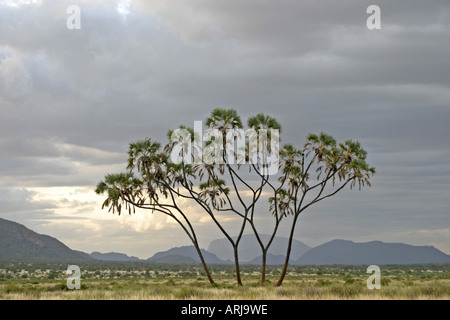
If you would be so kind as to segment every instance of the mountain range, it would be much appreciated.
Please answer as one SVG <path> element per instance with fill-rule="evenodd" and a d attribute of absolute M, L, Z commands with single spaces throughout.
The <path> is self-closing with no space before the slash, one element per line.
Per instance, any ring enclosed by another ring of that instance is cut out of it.
<path fill-rule="evenodd" d="M 122 253 L 112 252 L 106 253 L 102 253 L 95 251 L 90 254 L 89 253 L 90 258 L 97 259 L 95 260 L 110 261 L 140 261 L 139 257 L 129 256 L 127 255 Z"/>
<path fill-rule="evenodd" d="M 71 249 L 55 238 L 37 233 L 18 223 L 0 218 L 0 261 L 29 260 L 56 261 L 68 261 L 72 262 L 85 261 L 138 261 L 150 263 L 189 264 L 199 264 L 200 260 L 194 246 L 183 246 L 156 253 L 151 257 L 145 260 L 118 252 L 101 253 L 96 251 L 89 254 Z M 450 256 L 432 246 L 416 246 L 400 243 L 386 243 L 378 241 L 359 243 L 348 240 L 334 240 L 312 248 L 297 240 L 293 240 L 290 264 L 295 265 L 323 265 L 342 264 L 346 265 L 395 264 L 450 263 Z M 201 249 L 202 253 L 207 264 L 233 264 L 233 254 L 227 239 L 216 239 L 211 242 L 207 250 Z M 241 240 L 239 251 L 241 264 L 261 264 L 261 251 L 254 235 L 244 235 Z M 267 256 L 267 265 L 279 265 L 284 263 L 287 238 L 275 237 Z M 265 244 L 269 236 L 262 234 L 261 238 Z"/>
<path fill-rule="evenodd" d="M 193 262 L 196 263 L 200 263 L 200 259 L 194 246 L 190 246 L 176 247 L 162 252 L 158 252 L 145 261 L 151 262 L 158 263 L 162 262 L 167 263 L 168 259 L 172 260 L 181 261 L 181 257 L 189 258 L 185 262 L 189 264 Z M 205 249 L 201 249 L 202 254 L 206 263 L 209 264 L 230 264 L 233 262 L 229 260 L 222 260 L 217 257 L 214 253 L 209 252 Z M 177 259 L 173 258 L 177 257 Z"/>
<path fill-rule="evenodd" d="M 61 260 L 82 261 L 91 259 L 88 255 L 71 249 L 58 240 L 47 235 L 42 235 L 35 232 L 18 223 L 0 218 L 0 261 L 11 260 L 43 260 L 54 261 Z"/>
<path fill-rule="evenodd" d="M 298 259 L 295 264 L 304 265 L 326 265 L 335 264 L 358 265 L 376 264 L 376 265 L 399 264 L 414 264 L 437 263 L 450 263 L 450 256 L 432 246 L 416 246 L 400 243 L 384 243 L 380 241 L 374 241 L 363 243 L 357 243 L 347 240 L 334 240 L 318 246 L 307 252 Z"/>
<path fill-rule="evenodd" d="M 261 250 L 256 238 L 252 233 L 247 235 L 243 235 L 240 240 L 238 250 L 239 256 L 244 258 L 243 263 L 246 262 L 250 264 L 258 263 L 259 264 L 261 260 Z M 234 253 L 227 238 L 213 240 L 209 245 L 207 251 L 216 254 L 218 258 L 225 260 L 234 260 Z M 288 238 L 282 237 L 275 237 L 271 244 L 268 251 L 267 258 L 268 261 L 278 261 L 280 255 L 284 255 L 288 242 Z M 290 258 L 290 263 L 300 258 L 305 253 L 312 248 L 300 241 L 294 239 L 292 245 L 292 252 Z M 264 234 L 259 236 L 264 245 L 270 240 L 270 236 Z M 268 263 L 271 264 L 280 264 L 278 263 Z"/>

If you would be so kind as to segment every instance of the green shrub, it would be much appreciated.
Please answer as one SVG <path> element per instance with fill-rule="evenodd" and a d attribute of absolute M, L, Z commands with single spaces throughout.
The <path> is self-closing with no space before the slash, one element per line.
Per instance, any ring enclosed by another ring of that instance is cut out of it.
<path fill-rule="evenodd" d="M 356 280 L 353 278 L 346 278 L 345 280 L 345 284 L 348 284 L 346 285 L 350 284 L 354 284 Z"/>
<path fill-rule="evenodd" d="M 55 279 L 56 278 L 56 274 L 52 272 L 48 274 L 47 279 Z"/>
<path fill-rule="evenodd" d="M 380 282 L 381 286 L 388 286 L 391 281 L 389 278 L 385 277 L 381 277 Z"/>
<path fill-rule="evenodd" d="M 331 285 L 331 282 L 329 280 L 325 279 L 318 279 L 317 281 L 318 285 L 322 287 Z"/>
<path fill-rule="evenodd" d="M 10 283 L 3 288 L 3 292 L 6 293 L 15 293 L 22 292 L 23 290 L 22 288 Z"/>
<path fill-rule="evenodd" d="M 413 286 L 414 285 L 414 281 L 410 280 L 407 280 L 403 281 L 403 284 L 406 286 Z"/>

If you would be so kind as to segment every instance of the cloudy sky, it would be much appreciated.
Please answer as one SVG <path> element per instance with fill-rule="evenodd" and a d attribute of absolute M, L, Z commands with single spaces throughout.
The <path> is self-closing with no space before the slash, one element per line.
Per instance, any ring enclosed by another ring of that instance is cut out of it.
<path fill-rule="evenodd" d="M 260 111 L 275 116 L 283 125 L 282 140 L 302 146 L 308 133 L 325 131 L 340 140 L 358 139 L 369 153 L 368 162 L 378 170 L 371 189 L 347 191 L 309 210 L 300 220 L 296 238 L 312 246 L 337 238 L 359 241 L 376 240 L 434 246 L 450 255 L 450 3 L 446 0 L 361 1 L 235 0 L 193 0 L 175 1 L 151 0 L 96 1 L 0 0 L 0 217 L 21 223 L 37 232 L 51 235 L 76 250 L 106 252 L 115 251 L 146 258 L 158 251 L 190 243 L 184 233 L 163 216 L 141 212 L 131 216 L 117 216 L 101 210 L 102 197 L 93 193 L 96 185 L 106 173 L 124 171 L 128 143 L 148 136 L 164 142 L 167 129 L 205 119 L 214 107 L 236 108 L 244 120 Z M 204 248 L 212 239 L 224 237 L 207 220 L 198 215 L 193 218 Z M 371 3 L 381 7 L 381 30 L 368 30 L 366 9 Z M 68 29 L 66 23 L 71 14 L 66 11 L 71 4 L 80 7 L 80 29 Z"/>

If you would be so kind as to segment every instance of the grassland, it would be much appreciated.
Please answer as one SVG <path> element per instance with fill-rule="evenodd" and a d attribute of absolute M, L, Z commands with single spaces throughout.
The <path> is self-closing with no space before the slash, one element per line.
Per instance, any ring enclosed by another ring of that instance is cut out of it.
<path fill-rule="evenodd" d="M 369 290 L 365 284 L 369 275 L 366 271 L 367 266 L 295 266 L 291 267 L 283 285 L 279 287 L 273 287 L 281 268 L 276 266 L 269 267 L 266 286 L 259 286 L 259 269 L 254 266 L 242 266 L 242 272 L 244 287 L 236 287 L 232 266 L 211 266 L 212 271 L 216 284 L 210 285 L 199 266 L 177 265 L 160 265 L 140 263 L 80 263 L 82 290 L 68 290 L 66 284 L 66 274 L 67 264 L 21 263 L 0 264 L 0 299 L 5 300 L 43 299 L 58 300 L 64 299 L 99 300 L 117 299 L 121 300 L 196 299 L 241 300 L 322 299 L 403 299 L 431 299 L 450 300 L 450 265 L 435 265 L 381 266 L 381 290 Z"/>

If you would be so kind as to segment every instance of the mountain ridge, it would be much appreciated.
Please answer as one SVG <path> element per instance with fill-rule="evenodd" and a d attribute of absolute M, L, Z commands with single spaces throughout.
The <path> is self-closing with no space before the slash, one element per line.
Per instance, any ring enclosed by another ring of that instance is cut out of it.
<path fill-rule="evenodd" d="M 450 263 L 450 256 L 443 252 L 433 246 L 416 246 L 403 243 L 388 243 L 377 240 L 365 242 L 355 242 L 350 240 L 336 239 L 318 246 L 307 252 L 294 262 L 294 264 L 301 265 L 329 265 L 336 264 L 359 265 L 374 264 L 378 265 L 399 264 L 414 264 L 437 263 Z"/>
<path fill-rule="evenodd" d="M 261 248 L 254 234 L 246 234 L 241 237 L 238 250 L 241 261 L 248 261 L 250 262 L 258 258 L 261 259 Z M 217 255 L 220 259 L 227 260 L 233 260 L 234 254 L 230 245 L 229 240 L 225 238 L 217 239 L 211 241 L 206 251 L 208 251 Z M 285 255 L 287 246 L 289 238 L 284 237 L 275 237 L 272 242 L 267 253 L 269 255 L 274 256 Z M 304 243 L 296 239 L 293 239 L 290 260 L 290 262 L 297 260 L 301 256 L 312 248 Z M 268 243 L 270 235 L 265 234 L 261 234 L 260 238 L 264 245 Z M 233 238 L 235 241 L 236 237 Z"/>
<path fill-rule="evenodd" d="M 90 254 L 81 251 L 73 250 L 57 239 L 47 235 L 39 234 L 16 222 L 0 218 L 0 261 L 29 260 L 63 261 L 134 261 L 154 263 L 166 263 L 189 264 L 201 263 L 194 245 L 190 245 L 172 248 L 168 250 L 157 252 L 147 259 L 141 259 L 121 253 L 115 252 L 102 253 L 95 251 Z M 450 256 L 431 245 L 415 246 L 403 243 L 386 243 L 379 240 L 364 242 L 355 242 L 351 240 L 336 239 L 312 248 L 297 240 L 297 247 L 302 249 L 309 248 L 296 259 L 292 259 L 300 254 L 293 249 L 290 261 L 290 265 L 319 265 L 342 264 L 350 265 L 369 264 L 413 264 L 436 263 L 450 263 Z M 207 264 L 234 264 L 233 260 L 229 259 L 224 260 L 214 253 L 201 248 L 202 253 Z M 241 264 L 261 264 L 261 250 L 253 247 L 253 256 L 244 256 L 240 251 L 240 258 Z M 269 251 L 265 261 L 269 265 L 276 265 L 283 264 L 285 259 L 284 253 Z M 274 243 L 280 243 L 287 240 L 286 238 L 275 238 Z M 209 250 L 212 243 L 220 243 L 224 239 L 217 239 L 210 242 Z M 253 246 L 249 245 L 243 249 L 248 250 Z M 244 235 L 243 239 L 247 238 L 252 235 Z"/>
<path fill-rule="evenodd" d="M 194 245 L 187 246 L 175 247 L 168 250 L 155 253 L 152 257 L 146 259 L 146 261 L 153 262 L 158 261 L 158 259 L 169 256 L 179 256 L 179 255 L 187 257 L 196 261 L 200 264 L 200 259 Z M 204 259 L 207 264 L 231 264 L 232 262 L 228 260 L 224 260 L 220 259 L 214 254 L 204 249 L 201 249 L 202 254 Z"/>
<path fill-rule="evenodd" d="M 102 253 L 97 251 L 95 251 L 87 255 L 94 259 L 104 261 L 143 261 L 137 257 L 133 256 L 129 256 L 125 254 L 121 253 L 115 252 Z"/>
<path fill-rule="evenodd" d="M 9 260 L 40 260 L 61 261 L 65 260 L 80 261 L 86 261 L 91 259 L 77 251 L 73 250 L 57 239 L 48 235 L 39 234 L 16 222 L 0 218 L 0 261 Z"/>

